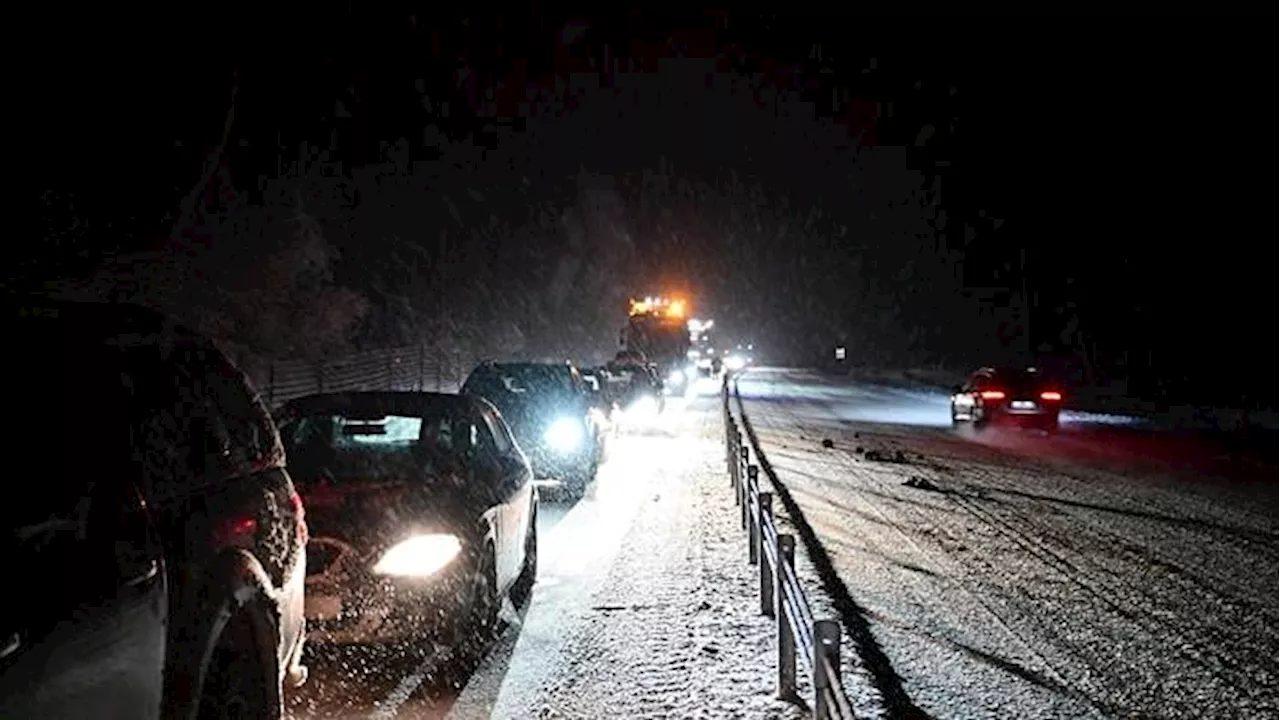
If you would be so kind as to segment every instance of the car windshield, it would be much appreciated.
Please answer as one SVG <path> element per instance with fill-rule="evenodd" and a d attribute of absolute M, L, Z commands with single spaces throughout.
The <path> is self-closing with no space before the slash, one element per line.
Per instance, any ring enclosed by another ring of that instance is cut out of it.
<path fill-rule="evenodd" d="M 474 439 L 472 426 L 447 413 L 418 414 L 375 414 L 313 413 L 291 418 L 283 424 L 281 431 L 290 472 L 300 484 L 305 486 L 320 481 L 340 483 L 401 481 L 413 478 L 440 478 L 458 469 Z"/>
<path fill-rule="evenodd" d="M 1018 369 L 997 370 L 986 379 L 984 384 L 1001 387 L 1013 392 L 1028 392 L 1036 390 L 1044 384 L 1044 378 L 1037 372 Z"/>
<path fill-rule="evenodd" d="M 560 399 L 572 396 L 574 391 L 570 375 L 564 366 L 542 365 L 513 365 L 487 368 L 477 372 L 466 384 L 464 391 L 480 395 L 488 399 L 501 409 L 515 405 L 523 405 L 545 399 L 549 396 Z"/>

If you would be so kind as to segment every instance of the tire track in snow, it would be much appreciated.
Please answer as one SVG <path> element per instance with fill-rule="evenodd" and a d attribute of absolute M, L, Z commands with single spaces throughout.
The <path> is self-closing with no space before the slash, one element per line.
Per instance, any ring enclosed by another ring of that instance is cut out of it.
<path fill-rule="evenodd" d="M 1018 528 L 1008 517 L 1001 518 L 960 494 L 946 493 L 953 501 L 1024 549 L 1028 554 L 1060 573 L 1063 579 L 1077 586 L 1144 631 L 1152 638 L 1173 639 L 1172 651 L 1211 673 L 1224 670 L 1231 674 L 1234 685 L 1252 684 L 1255 680 L 1234 658 L 1217 650 L 1214 643 L 1190 636 L 1180 630 L 1181 624 L 1157 621 L 1158 611 L 1152 606 L 1155 602 L 1150 592 L 1132 582 L 1126 582 L 1123 578 L 1083 553 L 1076 551 L 1076 560 L 1068 559 L 1063 552 L 1055 550 L 1040 537 L 1051 534 Z M 1149 604 L 1144 605 L 1135 601 L 1134 597 L 1145 597 Z M 1019 517 L 1025 525 L 1036 526 L 1024 517 Z M 1104 576 L 1116 577 L 1115 583 L 1103 580 Z M 1060 536 L 1056 536 L 1064 546 L 1071 548 Z M 1038 530 L 1047 530 L 1043 525 Z"/>
<path fill-rule="evenodd" d="M 1088 693 L 1073 686 L 1063 673 L 1058 664 L 1052 661 L 1024 634 L 1013 627 L 1005 616 L 979 594 L 960 582 L 951 582 L 946 585 L 953 591 L 964 595 L 987 615 L 1004 633 L 1048 671 L 1048 679 L 1038 678 L 1036 672 L 1009 661 L 997 662 L 1000 667 L 1036 684 L 1045 685 L 1085 703 L 1096 711 L 1114 711 L 1097 701 Z M 870 500 L 863 499 L 862 504 L 886 526 L 913 548 L 918 555 L 939 566 L 950 566 L 954 570 L 964 566 L 963 560 L 945 547 L 932 551 L 926 550 L 896 522 L 881 510 L 876 500 L 883 500 L 885 496 L 881 493 L 881 497 Z M 855 484 L 834 482 L 817 475 L 806 475 L 806 483 L 826 492 L 810 493 L 819 499 L 838 508 L 847 503 L 851 491 L 859 496 L 865 495 L 866 489 Z M 857 478 L 862 478 L 872 470 L 855 462 L 853 457 L 843 452 L 833 453 L 836 463 Z M 787 416 L 784 426 L 789 429 L 805 427 L 807 421 L 792 409 L 784 408 L 780 413 Z M 915 596 L 919 605 L 929 607 L 934 598 L 927 598 L 919 594 L 911 583 L 904 583 L 904 587 Z M 919 633 L 923 631 L 898 622 L 890 622 L 905 631 Z M 838 537 L 844 528 L 829 528 L 825 538 Z M 808 403 L 825 413 L 830 411 L 817 403 Z M 770 420 L 766 421 L 776 433 L 780 428 Z M 971 575 L 967 570 L 956 574 Z M 947 577 L 948 573 L 937 573 L 941 577 Z M 924 631 L 925 636 L 933 638 L 932 634 Z M 906 498 L 893 498 L 902 503 Z M 771 413 L 764 413 L 767 419 Z"/>
<path fill-rule="evenodd" d="M 1003 505 L 1016 521 L 984 507 L 966 494 L 944 489 L 942 494 L 977 519 L 1019 546 L 1029 555 L 1059 573 L 1063 580 L 1075 585 L 1154 639 L 1172 639 L 1174 652 L 1211 673 L 1223 670 L 1232 675 L 1234 686 L 1254 684 L 1257 679 L 1230 656 L 1217 650 L 1215 639 L 1190 638 L 1177 624 L 1154 620 L 1161 613 L 1151 606 L 1160 604 L 1151 592 L 1128 579 L 1127 575 L 1108 568 L 1080 549 L 1067 536 L 1079 537 L 1079 527 L 1066 532 L 1035 521 L 1025 513 L 1019 513 L 1012 504 Z M 965 473 L 995 480 L 1009 473 L 1019 473 L 1020 468 L 1001 465 L 987 466 L 974 463 L 960 469 L 948 468 L 953 475 Z M 1115 672 L 1109 666 L 1116 662 L 1128 664 L 1136 676 L 1150 663 L 1123 657 L 1089 661 L 1100 677 L 1115 677 Z M 1074 561 L 1050 546 L 1048 540 L 1055 540 L 1079 559 Z M 1119 535 L 1107 533 L 1112 539 L 1096 543 L 1101 547 L 1112 545 Z M 1143 605 L 1133 600 L 1135 596 L 1147 598 L 1149 605 Z M 1116 582 L 1106 583 L 1105 577 L 1114 577 Z M 1015 521 L 1023 523 L 1023 529 L 1014 526 Z M 1046 627 L 1053 619 L 1045 615 Z M 1193 630 L 1203 628 L 1203 624 L 1192 626 Z M 941 481 L 945 489 L 946 479 L 934 478 Z M 1072 517 L 1077 522 L 1084 518 Z"/>

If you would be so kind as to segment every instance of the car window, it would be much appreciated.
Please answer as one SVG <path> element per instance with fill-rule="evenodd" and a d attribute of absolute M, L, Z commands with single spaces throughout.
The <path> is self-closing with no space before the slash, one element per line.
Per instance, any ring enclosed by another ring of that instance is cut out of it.
<path fill-rule="evenodd" d="M 486 427 L 486 432 L 498 454 L 504 455 L 512 452 L 516 446 L 516 442 L 505 422 L 501 418 L 493 408 L 483 408 L 481 414 Z"/>
<path fill-rule="evenodd" d="M 9 572 L 26 580 L 28 590 L 18 594 L 10 621 L 0 621 L 0 629 L 8 632 L 15 617 L 27 623 L 31 632 L 43 632 L 42 620 L 61 620 L 79 601 L 97 602 L 99 591 L 109 591 L 116 578 L 114 553 L 137 538 L 112 523 L 120 517 L 111 504 L 133 488 L 137 475 L 132 455 L 126 377 L 120 354 L 102 344 L 100 336 L 48 326 L 32 334 L 13 330 L 5 336 L 16 350 L 9 358 L 14 377 L 22 378 L 7 391 L 8 407 L 4 417 L 4 436 L 14 452 L 29 460 L 26 472 L 14 476 L 14 489 L 0 508 L 0 555 L 6 559 Z"/>
<path fill-rule="evenodd" d="M 444 477 L 459 470 L 478 440 L 474 424 L 460 413 L 442 412 L 425 415 L 391 414 L 372 417 L 347 415 L 337 412 L 316 412 L 291 417 L 281 426 L 281 434 L 291 474 L 304 486 L 320 480 L 345 483 L 355 483 Z"/>
<path fill-rule="evenodd" d="M 94 484 L 105 480 L 124 483 L 132 479 L 128 405 L 119 356 L 97 344 L 65 342 L 63 338 L 51 337 L 46 345 L 28 345 L 12 337 L 24 350 L 11 359 L 13 371 L 23 380 L 9 389 L 9 411 L 4 414 L 5 438 L 28 458 L 39 461 L 38 481 L 21 483 L 22 490 L 3 503 L 4 527 L 22 536 L 21 528 L 63 523 L 77 524 L 79 533 L 83 528 L 85 502 Z"/>
<path fill-rule="evenodd" d="M 139 437 L 136 449 L 143 464 L 148 487 L 162 494 L 180 491 L 184 483 L 206 483 L 253 472 L 281 461 L 279 440 L 266 408 L 245 377 L 217 349 L 195 342 L 155 339 L 126 344 L 129 356 L 131 391 Z"/>

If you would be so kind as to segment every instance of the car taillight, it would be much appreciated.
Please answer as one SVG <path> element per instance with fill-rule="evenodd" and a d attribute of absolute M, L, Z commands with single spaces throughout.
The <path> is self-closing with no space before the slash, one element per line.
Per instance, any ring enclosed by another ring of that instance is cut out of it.
<path fill-rule="evenodd" d="M 1045 391 L 1040 394 L 1040 399 L 1048 401 L 1060 401 L 1062 397 L 1061 393 L 1056 391 Z"/>
<path fill-rule="evenodd" d="M 290 498 L 296 519 L 297 534 L 300 541 L 305 544 L 308 540 L 309 532 L 305 519 L 305 506 L 300 495 L 295 490 L 291 492 Z"/>
<path fill-rule="evenodd" d="M 257 533 L 258 525 L 257 519 L 249 515 L 228 519 L 218 524 L 214 531 L 215 539 L 221 544 L 238 544 L 253 537 Z"/>
<path fill-rule="evenodd" d="M 999 400 L 1005 398 L 1005 393 L 1002 391 L 981 391 L 980 396 L 985 400 Z"/>

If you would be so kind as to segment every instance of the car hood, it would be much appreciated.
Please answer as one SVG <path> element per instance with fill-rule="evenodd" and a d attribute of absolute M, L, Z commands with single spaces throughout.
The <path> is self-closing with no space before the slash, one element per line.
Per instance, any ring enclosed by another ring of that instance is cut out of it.
<path fill-rule="evenodd" d="M 312 537 L 326 537 L 341 540 L 362 553 L 380 551 L 414 534 L 442 532 L 463 535 L 473 531 L 489 505 L 463 491 L 463 485 L 446 481 L 410 482 L 397 481 L 385 482 L 340 481 L 329 484 L 300 483 L 299 490 L 303 500 L 308 528 Z"/>

